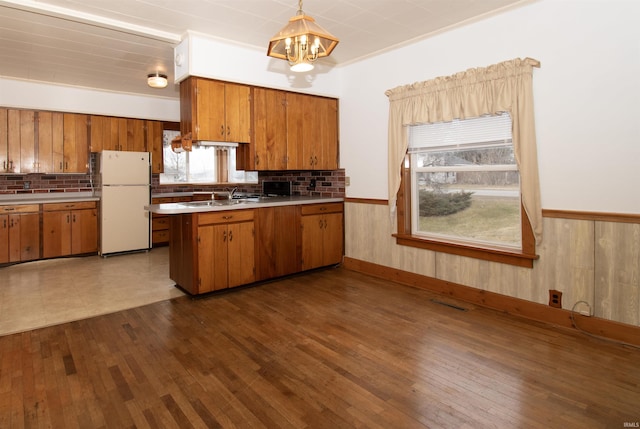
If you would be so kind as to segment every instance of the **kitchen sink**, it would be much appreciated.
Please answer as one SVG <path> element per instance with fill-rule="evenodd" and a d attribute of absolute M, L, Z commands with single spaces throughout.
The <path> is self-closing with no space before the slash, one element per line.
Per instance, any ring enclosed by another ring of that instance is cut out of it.
<path fill-rule="evenodd" d="M 229 206 L 248 203 L 252 203 L 259 202 L 259 198 L 244 198 L 240 199 L 218 200 L 192 201 L 194 202 L 187 202 L 177 203 L 180 205 L 186 207 L 196 208 L 201 207 L 210 207 Z"/>

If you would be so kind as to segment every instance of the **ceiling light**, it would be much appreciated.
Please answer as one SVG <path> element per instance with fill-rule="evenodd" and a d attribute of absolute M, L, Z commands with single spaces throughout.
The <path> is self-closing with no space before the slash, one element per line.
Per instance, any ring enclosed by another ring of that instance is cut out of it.
<path fill-rule="evenodd" d="M 163 74 L 158 73 L 160 72 L 154 72 L 156 73 L 148 74 L 147 82 L 150 87 L 155 88 L 164 88 L 166 87 L 168 82 L 167 79 L 167 75 Z"/>
<path fill-rule="evenodd" d="M 314 66 L 313 63 L 317 58 L 329 56 L 332 51 L 338 43 L 338 39 L 329 33 L 316 23 L 312 17 L 305 15 L 302 9 L 302 0 L 298 0 L 298 10 L 295 16 L 291 17 L 287 25 L 283 28 L 270 40 L 267 55 L 275 58 L 287 60 L 288 61 L 292 71 L 301 72 L 312 70 Z"/>

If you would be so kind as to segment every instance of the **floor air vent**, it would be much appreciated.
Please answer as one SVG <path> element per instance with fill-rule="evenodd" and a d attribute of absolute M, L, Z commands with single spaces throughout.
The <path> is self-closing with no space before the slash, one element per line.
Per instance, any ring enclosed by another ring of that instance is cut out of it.
<path fill-rule="evenodd" d="M 454 304 L 445 302 L 440 300 L 434 299 L 432 299 L 431 302 L 433 302 L 433 303 L 445 306 L 461 311 L 468 311 L 468 309 Z"/>

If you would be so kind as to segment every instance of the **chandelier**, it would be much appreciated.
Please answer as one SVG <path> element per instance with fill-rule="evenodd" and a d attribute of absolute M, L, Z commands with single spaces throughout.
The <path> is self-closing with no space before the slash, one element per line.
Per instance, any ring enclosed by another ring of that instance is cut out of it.
<path fill-rule="evenodd" d="M 313 63 L 319 58 L 328 56 L 339 42 L 339 40 L 318 25 L 312 17 L 305 15 L 302 9 L 302 0 L 298 0 L 298 10 L 295 16 L 291 17 L 287 25 L 280 30 L 275 36 L 271 38 L 268 48 L 267 55 L 275 58 L 287 60 L 292 71 L 297 72 L 311 71 L 314 67 Z"/>

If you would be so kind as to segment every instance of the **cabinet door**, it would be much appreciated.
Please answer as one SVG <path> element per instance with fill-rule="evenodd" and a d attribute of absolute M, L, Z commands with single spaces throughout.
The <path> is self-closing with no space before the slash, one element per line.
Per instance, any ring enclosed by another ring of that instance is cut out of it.
<path fill-rule="evenodd" d="M 318 132 L 314 136 L 315 145 L 314 160 L 316 155 L 318 157 L 317 162 L 315 162 L 313 168 L 323 170 L 334 170 L 338 168 L 338 103 L 337 99 L 316 97 L 313 110 L 317 112 L 318 116 L 317 127 L 314 129 Z"/>
<path fill-rule="evenodd" d="M 323 266 L 323 239 L 324 219 L 322 215 L 301 216 L 302 236 L 301 240 L 302 244 L 302 269 L 307 270 Z"/>
<path fill-rule="evenodd" d="M 0 263 L 9 263 L 9 215 L 4 214 L 0 214 Z"/>
<path fill-rule="evenodd" d="M 98 248 L 98 234 L 97 209 L 83 209 L 81 210 L 75 210 L 71 211 L 71 254 L 80 254 L 97 252 Z"/>
<path fill-rule="evenodd" d="M 38 148 L 38 159 L 37 164 L 38 172 L 43 173 L 61 173 L 63 165 L 63 114 L 56 112 L 44 112 L 38 112 L 37 124 Z"/>
<path fill-rule="evenodd" d="M 163 173 L 164 169 L 163 164 L 163 123 L 159 121 L 146 121 L 146 144 L 147 150 L 151 152 L 152 156 L 152 173 L 156 174 Z"/>
<path fill-rule="evenodd" d="M 53 211 L 43 213 L 43 235 L 42 239 L 43 247 L 43 258 L 48 258 L 71 255 L 71 246 L 71 211 Z"/>
<path fill-rule="evenodd" d="M 304 169 L 309 170 L 313 168 L 313 164 L 312 145 L 316 144 L 313 138 L 313 130 L 318 126 L 317 121 L 318 112 L 313 112 L 311 103 L 314 98 L 305 94 L 287 93 L 286 98 L 287 138 L 287 149 L 288 169 Z"/>
<path fill-rule="evenodd" d="M 40 238 L 39 213 L 27 213 L 23 214 L 13 214 L 9 215 L 9 262 L 18 262 L 39 259 Z"/>
<path fill-rule="evenodd" d="M 0 108 L 0 172 L 7 172 L 9 167 L 8 148 L 8 141 L 7 137 L 8 125 L 8 110 L 5 108 Z"/>
<path fill-rule="evenodd" d="M 63 168 L 65 173 L 88 173 L 88 115 L 65 113 L 64 118 L 63 152 L 64 160 Z"/>
<path fill-rule="evenodd" d="M 35 112 L 27 110 L 19 110 L 9 109 L 7 119 L 7 136 L 8 172 L 19 173 L 31 173 L 35 172 Z"/>
<path fill-rule="evenodd" d="M 342 262 L 344 234 L 343 229 L 343 213 L 330 213 L 323 216 L 324 221 L 323 236 L 323 249 L 322 266 L 337 264 Z"/>
<path fill-rule="evenodd" d="M 243 222 L 228 225 L 227 235 L 228 239 L 228 287 L 232 287 L 251 283 L 255 281 L 255 249 L 254 226 L 254 222 Z"/>
<path fill-rule="evenodd" d="M 227 253 L 228 233 L 226 225 L 223 224 L 219 225 L 210 225 L 198 227 L 198 271 L 200 276 L 198 283 L 197 293 L 203 293 L 223 289 L 228 287 L 227 267 Z"/>
<path fill-rule="evenodd" d="M 118 150 L 118 122 L 116 118 L 105 116 L 97 116 L 95 115 L 90 118 L 91 122 L 90 127 L 90 152 L 101 152 L 104 150 Z"/>
<path fill-rule="evenodd" d="M 145 121 L 138 119 L 127 119 L 126 122 L 127 125 L 126 140 L 122 145 L 122 150 L 138 152 L 147 152 L 146 144 L 144 128 L 145 128 Z"/>
<path fill-rule="evenodd" d="M 278 277 L 294 273 L 300 270 L 299 264 L 298 245 L 300 241 L 299 234 L 299 229 L 291 226 L 300 224 L 297 205 L 278 207 L 259 208 L 256 228 L 256 247 L 257 253 L 256 258 L 257 280 L 261 280 Z"/>
<path fill-rule="evenodd" d="M 285 92 L 262 88 L 254 88 L 254 164 L 255 170 L 287 170 L 287 121 Z"/>
<path fill-rule="evenodd" d="M 197 79 L 196 84 L 195 107 L 195 121 L 193 135 L 194 140 L 224 141 L 225 137 L 225 86 L 223 82 L 213 81 L 205 79 Z"/>
<path fill-rule="evenodd" d="M 229 142 L 249 143 L 251 139 L 251 87 L 244 85 L 225 83 L 225 140 Z"/>

